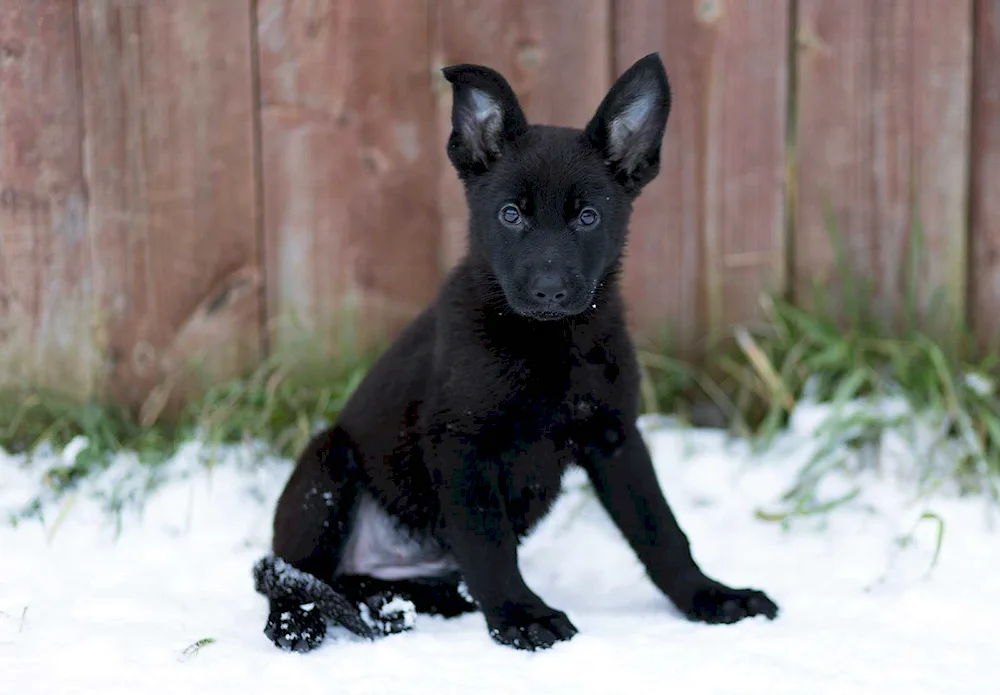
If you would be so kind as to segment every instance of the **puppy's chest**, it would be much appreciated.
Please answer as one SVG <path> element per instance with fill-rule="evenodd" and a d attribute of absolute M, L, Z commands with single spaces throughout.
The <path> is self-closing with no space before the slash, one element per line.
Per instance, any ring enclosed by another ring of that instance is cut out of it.
<path fill-rule="evenodd" d="M 585 457 L 602 456 L 612 452 L 622 437 L 622 422 L 614 407 L 605 399 L 602 384 L 591 384 L 587 378 L 566 382 L 565 387 L 558 392 L 523 394 L 524 400 L 509 413 L 516 421 L 510 446 L 504 459 L 504 478 L 503 483 L 508 510 L 518 532 L 524 534 L 549 510 L 559 493 L 562 474 L 570 463 L 582 463 Z"/>
<path fill-rule="evenodd" d="M 614 396 L 620 391 L 617 387 L 618 369 L 604 362 L 588 362 L 584 360 L 575 360 L 564 368 L 536 369 L 525 382 L 525 386 L 514 402 L 523 404 L 519 414 L 524 420 L 522 429 L 528 438 L 534 437 L 553 440 L 559 449 L 566 449 L 573 453 L 577 446 L 585 446 L 589 439 L 603 437 L 604 432 L 597 433 L 596 429 L 619 426 L 620 414 Z"/>

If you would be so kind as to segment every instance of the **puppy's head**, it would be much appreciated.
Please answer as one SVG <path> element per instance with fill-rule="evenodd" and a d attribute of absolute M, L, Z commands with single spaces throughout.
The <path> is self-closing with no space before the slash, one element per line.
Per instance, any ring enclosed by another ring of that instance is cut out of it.
<path fill-rule="evenodd" d="M 501 74 L 479 65 L 458 65 L 444 68 L 443 73 L 453 87 L 452 131 L 448 143 L 448 156 L 465 186 L 470 215 L 470 251 L 486 260 L 499 283 L 511 309 L 524 316 L 548 321 L 581 313 L 591 306 L 596 288 L 618 264 L 624 248 L 632 202 L 659 171 L 661 143 L 670 107 L 670 90 L 666 74 L 657 53 L 640 59 L 616 81 L 584 130 L 529 124 L 514 93 Z"/>

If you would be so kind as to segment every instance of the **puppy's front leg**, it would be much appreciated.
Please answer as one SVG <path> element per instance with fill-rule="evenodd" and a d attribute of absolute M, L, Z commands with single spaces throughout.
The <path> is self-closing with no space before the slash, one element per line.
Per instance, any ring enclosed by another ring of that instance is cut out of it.
<path fill-rule="evenodd" d="M 431 467 L 436 479 L 445 536 L 457 561 L 470 592 L 485 616 L 491 637 L 499 643 L 529 650 L 547 648 L 559 641 L 570 639 L 577 631 L 563 612 L 550 608 L 526 585 L 517 565 L 517 538 L 507 514 L 499 486 L 499 467 L 457 435 L 442 440 L 431 453 L 433 461 Z"/>
<path fill-rule="evenodd" d="M 612 453 L 593 451 L 584 457 L 584 462 L 600 500 L 644 565 L 651 579 L 689 619 L 713 623 L 731 623 L 760 614 L 773 620 L 779 609 L 764 592 L 752 589 L 733 589 L 705 576 L 692 557 L 688 539 L 680 527 L 661 490 L 647 449 L 635 425 L 625 428 L 623 444 Z"/>

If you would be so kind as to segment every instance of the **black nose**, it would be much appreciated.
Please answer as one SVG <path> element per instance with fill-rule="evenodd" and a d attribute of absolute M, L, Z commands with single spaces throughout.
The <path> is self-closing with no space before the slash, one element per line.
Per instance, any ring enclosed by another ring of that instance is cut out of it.
<path fill-rule="evenodd" d="M 565 285 L 562 279 L 559 275 L 551 273 L 543 273 L 536 276 L 532 284 L 532 289 L 534 296 L 537 300 L 548 302 L 555 302 L 563 300 L 566 296 L 566 290 Z"/>

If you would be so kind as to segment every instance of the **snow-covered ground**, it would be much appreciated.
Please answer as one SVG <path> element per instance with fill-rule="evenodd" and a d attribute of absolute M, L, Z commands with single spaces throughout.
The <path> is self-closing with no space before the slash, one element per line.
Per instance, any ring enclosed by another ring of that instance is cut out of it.
<path fill-rule="evenodd" d="M 853 507 L 836 511 L 826 521 L 796 520 L 787 528 L 755 518 L 755 509 L 772 507 L 812 449 L 810 418 L 801 419 L 766 455 L 756 456 L 718 432 L 645 424 L 662 483 L 705 571 L 728 583 L 765 589 L 782 607 L 775 622 L 759 618 L 728 627 L 686 623 L 650 584 L 634 556 L 572 470 L 566 480 L 567 493 L 522 549 L 522 567 L 529 584 L 550 604 L 566 611 L 581 632 L 574 640 L 538 654 L 519 652 L 493 644 L 478 613 L 451 620 L 419 616 L 415 630 L 373 643 L 327 640 L 318 651 L 304 655 L 279 652 L 264 638 L 265 601 L 252 590 L 250 566 L 267 549 L 271 512 L 289 471 L 288 462 L 262 460 L 248 447 L 230 449 L 209 471 L 199 461 L 199 446 L 187 445 L 168 466 L 171 480 L 152 493 L 142 512 L 124 513 L 120 531 L 85 493 L 51 511 L 44 520 L 0 527 L 0 692 L 14 695 L 80 693 L 240 693 L 434 694 L 727 693 L 998 695 L 1000 685 L 1000 532 L 991 530 L 992 512 L 982 500 L 944 498 L 909 503 L 905 484 L 872 478 Z M 37 492 L 45 460 L 26 467 L 23 459 L 0 454 L 0 512 L 23 506 Z M 916 523 L 926 510 L 945 522 L 941 557 L 928 575 L 939 527 L 935 518 Z M 104 481 L 129 469 L 125 460 Z M 909 543 L 902 550 L 897 540 L 911 531 Z M 185 649 L 201 640 L 214 640 L 198 649 Z"/>

